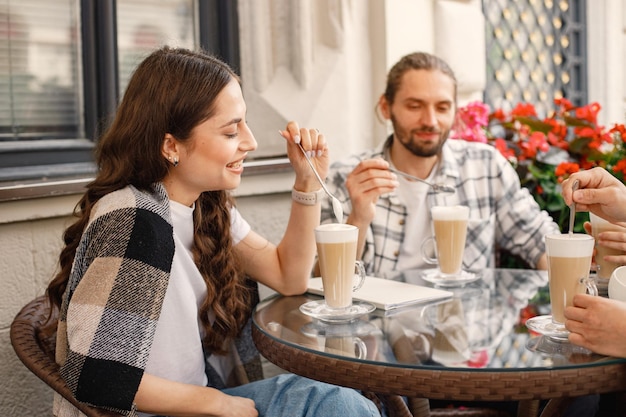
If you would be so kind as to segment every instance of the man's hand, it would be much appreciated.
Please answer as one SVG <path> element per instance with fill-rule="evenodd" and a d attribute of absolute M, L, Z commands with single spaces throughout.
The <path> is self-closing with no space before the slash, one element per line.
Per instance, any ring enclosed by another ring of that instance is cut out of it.
<path fill-rule="evenodd" d="M 397 176 L 393 173 L 389 171 L 389 163 L 382 159 L 376 158 L 362 161 L 348 176 L 346 181 L 346 185 L 352 204 L 352 211 L 348 219 L 348 222 L 359 227 L 368 227 L 375 215 L 376 203 L 381 195 L 391 192 L 396 189 L 398 185 Z"/>

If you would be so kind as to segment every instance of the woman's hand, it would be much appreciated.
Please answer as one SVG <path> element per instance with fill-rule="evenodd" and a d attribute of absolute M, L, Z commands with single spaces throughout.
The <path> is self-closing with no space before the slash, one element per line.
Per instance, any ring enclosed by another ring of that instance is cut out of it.
<path fill-rule="evenodd" d="M 300 149 L 298 144 L 301 144 L 304 149 L 308 154 L 312 163 L 323 181 L 325 180 L 328 173 L 330 160 L 327 145 L 323 134 L 320 134 L 317 129 L 312 129 L 300 128 L 297 122 L 291 121 L 287 125 L 285 130 L 279 132 L 287 141 L 287 153 L 290 161 L 295 171 L 296 177 L 294 188 L 299 191 L 306 192 L 318 191 L 321 187 Z"/>
<path fill-rule="evenodd" d="M 626 186 L 620 181 L 603 168 L 597 167 L 590 170 L 582 171 L 572 174 L 567 180 L 562 183 L 562 194 L 566 204 L 569 205 L 574 201 L 577 205 L 577 211 L 589 211 L 611 222 L 626 221 Z M 572 186 L 575 180 L 579 180 L 579 190 L 573 191 Z"/>
<path fill-rule="evenodd" d="M 569 342 L 581 346 L 600 354 L 626 358 L 626 303 L 616 300 L 612 300 L 604 297 L 578 294 L 574 296 L 574 306 L 565 308 L 565 327 L 570 331 Z"/>
<path fill-rule="evenodd" d="M 155 414 L 176 417 L 189 416 L 208 417 L 258 417 L 258 412 L 252 399 L 228 395 L 214 388 L 181 383 L 158 377 L 150 374 L 144 373 L 135 397 L 135 403 L 139 411 Z"/>

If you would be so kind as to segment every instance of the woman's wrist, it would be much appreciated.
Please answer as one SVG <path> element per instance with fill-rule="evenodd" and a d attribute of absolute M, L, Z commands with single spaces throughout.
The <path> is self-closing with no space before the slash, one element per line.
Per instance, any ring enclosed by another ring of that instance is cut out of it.
<path fill-rule="evenodd" d="M 299 191 L 294 187 L 292 190 L 292 200 L 300 204 L 305 205 L 315 205 L 320 203 L 325 193 L 323 189 L 321 188 L 316 191 L 307 192 Z"/>

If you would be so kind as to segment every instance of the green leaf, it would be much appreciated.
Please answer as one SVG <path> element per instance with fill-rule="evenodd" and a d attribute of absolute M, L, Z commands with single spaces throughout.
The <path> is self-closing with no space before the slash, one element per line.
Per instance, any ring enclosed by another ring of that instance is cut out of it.
<path fill-rule="evenodd" d="M 566 115 L 565 116 L 564 114 L 563 119 L 565 121 L 566 125 L 576 127 L 587 127 L 594 128 L 595 130 L 596 126 L 595 125 L 585 120 L 580 119 Z"/>
<path fill-rule="evenodd" d="M 545 180 L 549 180 L 554 178 L 553 174 L 555 167 L 550 165 L 538 163 L 528 164 L 528 169 L 535 178 L 539 180 L 543 179 Z"/>
<path fill-rule="evenodd" d="M 518 116 L 514 119 L 528 126 L 533 132 L 536 131 L 542 132 L 546 134 L 552 130 L 552 125 L 544 122 L 536 118 L 522 116 Z"/>

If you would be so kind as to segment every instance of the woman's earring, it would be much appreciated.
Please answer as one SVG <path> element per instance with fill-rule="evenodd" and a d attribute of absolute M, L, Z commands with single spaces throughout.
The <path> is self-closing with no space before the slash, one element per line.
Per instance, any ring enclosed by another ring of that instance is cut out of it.
<path fill-rule="evenodd" d="M 174 157 L 173 164 L 174 168 L 175 167 L 178 165 L 179 161 L 177 157 Z"/>

